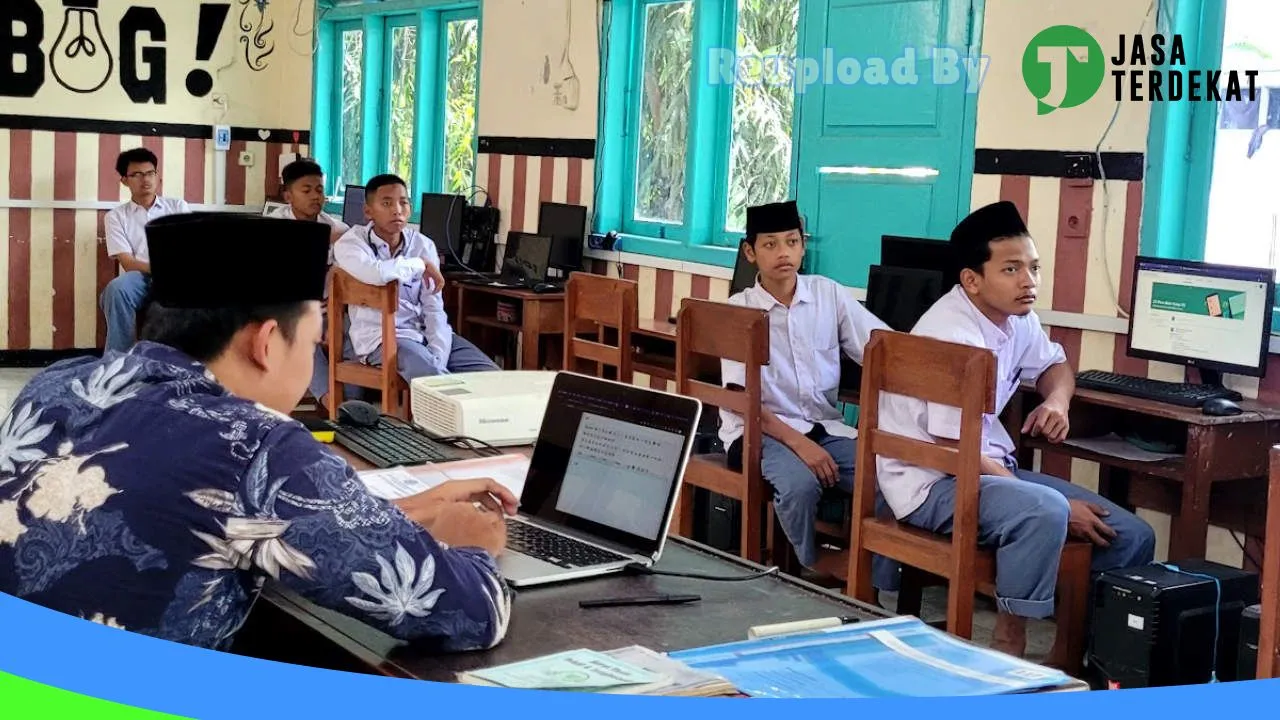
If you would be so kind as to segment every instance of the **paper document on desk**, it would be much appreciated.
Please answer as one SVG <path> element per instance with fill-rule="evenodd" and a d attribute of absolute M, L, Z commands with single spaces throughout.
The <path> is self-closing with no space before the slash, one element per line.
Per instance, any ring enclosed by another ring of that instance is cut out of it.
<path fill-rule="evenodd" d="M 603 691 L 628 686 L 652 686 L 670 684 L 670 679 L 605 654 L 585 649 L 579 649 L 501 666 L 459 673 L 459 680 L 466 684 L 492 685 L 510 688 L 588 691 Z"/>
<path fill-rule="evenodd" d="M 511 491 L 516 497 L 520 497 L 529 468 L 529 458 L 521 454 L 509 454 L 495 457 L 486 457 L 445 463 L 362 471 L 356 473 L 370 493 L 383 499 L 394 500 L 422 493 L 447 481 L 483 478 L 491 478 Z"/>
<path fill-rule="evenodd" d="M 1179 454 L 1148 451 L 1137 446 L 1114 433 L 1110 433 L 1104 436 L 1092 438 L 1073 438 L 1065 440 L 1064 444 L 1070 445 L 1106 456 L 1139 462 L 1157 462 L 1182 456 Z"/>

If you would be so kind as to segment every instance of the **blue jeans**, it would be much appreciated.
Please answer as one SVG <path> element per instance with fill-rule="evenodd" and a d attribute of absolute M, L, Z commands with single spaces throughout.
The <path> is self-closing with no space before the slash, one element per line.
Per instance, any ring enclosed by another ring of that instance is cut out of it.
<path fill-rule="evenodd" d="M 1059 478 L 1017 468 L 1011 461 L 1005 462 L 1017 477 L 980 476 L 978 535 L 980 545 L 996 547 L 996 603 L 1002 612 L 1029 618 L 1047 618 L 1053 616 L 1056 582 L 1061 553 L 1067 537 L 1070 499 L 1098 504 L 1110 513 L 1101 519 L 1117 532 L 1107 548 L 1094 546 L 1091 567 L 1095 573 L 1150 564 L 1154 558 L 1154 530 L 1142 519 L 1097 494 Z M 953 476 L 936 481 L 924 503 L 904 519 L 906 523 L 932 532 L 947 533 L 952 531 L 956 483 Z"/>
<path fill-rule="evenodd" d="M 105 288 L 100 298 L 100 307 L 106 320 L 106 330 L 105 351 L 114 351 L 126 352 L 132 347 L 136 340 L 137 313 L 145 298 L 150 286 L 150 278 L 138 271 L 128 271 L 112 279 Z"/>
<path fill-rule="evenodd" d="M 817 561 L 817 548 L 815 536 L 815 522 L 819 504 L 824 489 L 814 472 L 786 445 L 771 437 L 765 435 L 762 440 L 761 471 L 764 479 L 774 490 L 774 508 L 780 524 L 802 565 L 812 569 Z M 827 435 L 816 442 L 832 457 L 839 471 L 838 488 L 851 495 L 854 485 L 854 470 L 856 455 L 856 440 L 833 435 Z M 899 563 L 873 554 L 872 570 L 874 586 L 882 590 L 897 590 Z M 884 502 L 877 492 L 877 506 L 882 507 Z"/>
<path fill-rule="evenodd" d="M 500 369 L 493 361 L 469 341 L 455 334 L 452 340 L 451 352 L 445 368 L 448 373 L 458 373 L 496 371 Z M 439 375 L 423 343 L 400 339 L 397 342 L 397 369 L 402 378 L 407 382 L 419 377 Z M 382 360 L 381 345 L 366 357 L 366 362 L 371 365 L 381 365 Z"/>

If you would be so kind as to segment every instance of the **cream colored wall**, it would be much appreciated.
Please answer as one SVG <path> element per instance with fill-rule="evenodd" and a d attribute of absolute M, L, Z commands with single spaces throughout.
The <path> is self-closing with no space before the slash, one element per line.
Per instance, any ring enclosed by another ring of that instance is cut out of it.
<path fill-rule="evenodd" d="M 1149 103 L 1122 102 L 1110 133 L 1106 128 L 1116 110 L 1114 79 L 1108 74 L 1096 96 L 1081 106 L 1037 116 L 1035 98 L 1028 92 L 1022 77 L 1022 55 L 1029 42 L 1040 30 L 1059 24 L 1076 25 L 1093 34 L 1107 56 L 1113 55 L 1118 35 L 1155 32 L 1155 4 L 1150 0 L 986 0 L 981 53 L 990 58 L 989 67 L 978 97 L 977 148 L 1065 150 L 1094 150 L 1105 133 L 1102 151 L 1145 151 L 1148 131 Z"/>
<path fill-rule="evenodd" d="M 596 0 L 484 0 L 481 50 L 479 136 L 551 138 L 595 138 L 597 133 L 598 82 L 599 78 L 598 7 Z M 554 83 L 571 72 L 577 79 L 576 109 L 558 105 L 554 101 Z M 568 41 L 567 66 L 563 61 Z"/>
<path fill-rule="evenodd" d="M 62 43 L 57 42 L 68 17 L 60 0 L 37 0 L 43 14 L 44 83 L 31 98 L 0 97 L 0 113 L 96 120 L 197 124 L 230 124 L 242 127 L 308 129 L 311 115 L 313 0 L 272 0 L 262 15 L 254 3 L 232 2 L 211 57 L 206 62 L 196 59 L 200 0 L 170 0 L 145 5 L 154 7 L 163 23 L 164 40 L 157 40 L 150 32 L 137 35 L 137 75 L 149 78 L 162 57 L 167 70 L 165 103 L 132 101 L 121 84 L 123 47 L 120 21 L 133 4 L 121 1 L 100 2 L 96 15 L 101 36 L 94 32 L 92 21 L 86 26 L 97 51 L 93 56 L 83 53 L 68 59 L 66 49 L 78 34 L 80 15 L 74 13 Z M 212 91 L 206 97 L 194 97 L 186 88 L 187 75 L 202 70 L 214 78 Z M 67 85 L 90 90 L 105 78 L 105 84 L 93 92 L 73 92 L 58 81 L 59 76 Z M 262 48 L 254 47 L 254 37 L 260 37 Z"/>

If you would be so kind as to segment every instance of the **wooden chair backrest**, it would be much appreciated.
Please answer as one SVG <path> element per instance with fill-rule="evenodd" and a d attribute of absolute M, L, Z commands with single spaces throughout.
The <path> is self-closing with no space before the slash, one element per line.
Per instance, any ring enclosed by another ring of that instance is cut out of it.
<path fill-rule="evenodd" d="M 688 298 L 683 300 L 678 317 L 677 368 L 677 393 L 743 416 L 749 427 L 758 425 L 761 393 L 760 368 L 769 363 L 769 319 L 766 311 L 704 300 Z M 743 363 L 746 367 L 746 387 L 741 390 L 730 389 L 717 382 L 709 382 L 707 378 L 719 376 L 721 359 Z"/>
<path fill-rule="evenodd" d="M 1268 679 L 1280 677 L 1280 446 L 1274 446 L 1270 449 L 1267 509 L 1262 566 L 1261 591 L 1261 606 L 1256 675 L 1257 679 Z M 1247 669 L 1241 668 L 1240 678 L 1247 677 Z"/>
<path fill-rule="evenodd" d="M 605 365 L 617 368 L 619 382 L 630 383 L 632 376 L 632 357 L 631 338 L 638 316 L 638 282 L 583 272 L 576 272 L 570 275 L 565 294 L 565 330 L 564 368 L 574 370 L 578 359 L 594 362 L 600 371 Z M 615 329 L 617 333 L 617 346 L 605 342 L 605 328 Z M 581 338 L 577 334 L 585 328 L 586 332 L 596 332 L 596 339 Z"/>
<path fill-rule="evenodd" d="M 983 415 L 995 413 L 996 356 L 987 349 L 882 329 L 873 331 L 864 353 L 860 406 L 856 491 L 859 495 L 859 508 L 871 508 L 869 498 L 863 498 L 861 490 L 871 494 L 876 487 L 876 457 L 888 457 L 957 477 L 953 546 L 977 547 L 978 486 L 982 445 Z M 960 437 L 958 442 L 927 442 L 879 429 L 883 394 L 897 395 L 960 409 Z"/>

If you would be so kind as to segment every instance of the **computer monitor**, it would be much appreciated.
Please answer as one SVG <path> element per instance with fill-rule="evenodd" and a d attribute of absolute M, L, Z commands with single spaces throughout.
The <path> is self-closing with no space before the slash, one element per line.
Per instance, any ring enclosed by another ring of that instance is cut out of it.
<path fill-rule="evenodd" d="M 959 283 L 959 270 L 950 243 L 946 240 L 889 235 L 883 235 L 881 242 L 881 252 L 880 265 L 896 267 L 938 271 L 942 276 L 942 286 L 945 293 Z"/>
<path fill-rule="evenodd" d="M 942 273 L 932 270 L 874 265 L 869 268 L 868 285 L 865 304 L 866 309 L 885 323 L 892 329 L 899 332 L 910 332 L 921 316 L 944 294 Z"/>
<path fill-rule="evenodd" d="M 527 282 L 532 283 L 543 282 L 546 278 L 553 241 L 547 236 L 515 231 L 509 231 L 501 277 L 502 282 L 515 283 Z"/>
<path fill-rule="evenodd" d="M 346 225 L 353 227 L 367 224 L 364 207 L 366 191 L 364 186 L 354 185 L 346 185 L 344 192 L 343 212 L 342 219 Z"/>
<path fill-rule="evenodd" d="M 463 195 L 426 193 L 422 197 L 419 224 L 419 231 L 435 243 L 442 262 L 451 268 L 461 265 L 463 210 L 467 200 Z"/>
<path fill-rule="evenodd" d="M 1140 256 L 1135 259 L 1127 350 L 1131 357 L 1192 366 L 1199 368 L 1202 384 L 1221 386 L 1221 373 L 1263 377 L 1267 366 L 1270 326 L 1275 290 L 1275 269 L 1220 265 Z"/>
<path fill-rule="evenodd" d="M 752 286 L 756 283 L 758 271 L 757 267 L 747 258 L 745 250 L 745 244 L 740 242 L 729 292 L 731 296 Z"/>
<path fill-rule="evenodd" d="M 537 234 L 553 238 L 553 242 L 550 263 L 551 268 L 567 272 L 582 270 L 583 247 L 586 234 L 587 207 L 581 205 L 547 202 L 541 202 L 539 210 Z"/>

